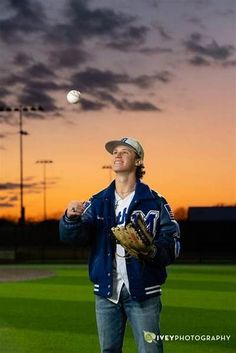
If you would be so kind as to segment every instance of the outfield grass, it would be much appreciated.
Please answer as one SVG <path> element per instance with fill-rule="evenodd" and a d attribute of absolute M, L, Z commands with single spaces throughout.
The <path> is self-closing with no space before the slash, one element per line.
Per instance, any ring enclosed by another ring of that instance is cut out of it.
<path fill-rule="evenodd" d="M 62 265 L 38 266 L 33 266 L 56 271 L 54 277 L 31 281 L 0 283 L 0 353 L 99 353 L 99 348 L 95 321 L 93 288 L 88 279 L 87 266 L 77 265 Z M 236 276 L 236 266 L 200 265 L 172 265 L 169 269 L 169 277 L 167 282 L 163 287 L 163 294 L 162 298 L 163 306 L 161 325 L 163 334 L 168 335 L 231 335 L 229 342 L 223 341 L 168 341 L 164 343 L 165 353 L 232 353 L 236 351 L 235 337 L 236 327 L 235 313 L 236 309 L 235 288 Z M 124 353 L 133 353 L 137 352 L 129 325 L 126 332 Z"/>

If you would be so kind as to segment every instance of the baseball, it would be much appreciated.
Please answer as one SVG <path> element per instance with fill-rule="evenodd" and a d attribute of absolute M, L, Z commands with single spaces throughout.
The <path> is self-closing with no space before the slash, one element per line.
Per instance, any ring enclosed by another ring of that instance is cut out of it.
<path fill-rule="evenodd" d="M 81 93 L 79 91 L 75 90 L 72 90 L 68 92 L 67 97 L 67 101 L 72 104 L 77 104 L 79 102 Z"/>

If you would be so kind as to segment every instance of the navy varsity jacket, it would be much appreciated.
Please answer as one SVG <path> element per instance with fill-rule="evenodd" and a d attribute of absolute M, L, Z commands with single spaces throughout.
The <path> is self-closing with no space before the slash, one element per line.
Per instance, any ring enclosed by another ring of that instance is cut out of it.
<path fill-rule="evenodd" d="M 134 198 L 132 200 L 128 212 L 126 223 L 132 221 L 137 213 L 142 214 L 150 231 L 153 235 L 155 244 L 157 249 L 155 256 L 150 260 L 141 262 L 133 257 L 127 257 L 126 260 L 127 273 L 129 281 L 130 293 L 133 299 L 140 301 L 156 295 L 160 295 L 161 290 L 160 286 L 165 282 L 167 275 L 166 270 L 166 266 L 172 263 L 179 254 L 180 245 L 179 240 L 179 226 L 175 220 L 170 207 L 164 198 L 139 180 L 137 180 Z M 112 286 L 113 282 L 112 273 L 116 245 L 111 230 L 116 224 L 114 205 L 115 201 L 114 191 L 115 185 L 114 180 L 110 186 L 97 194 L 90 199 L 81 217 L 74 220 L 67 218 L 66 214 L 61 218 L 59 227 L 61 240 L 73 244 L 82 245 L 89 244 L 91 247 L 91 251 L 89 263 L 89 275 L 91 280 L 94 284 L 94 293 L 107 298 L 112 296 Z"/>

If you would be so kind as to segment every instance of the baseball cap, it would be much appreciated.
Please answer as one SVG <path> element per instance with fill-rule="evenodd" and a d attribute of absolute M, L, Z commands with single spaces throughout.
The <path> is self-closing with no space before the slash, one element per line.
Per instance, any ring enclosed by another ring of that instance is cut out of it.
<path fill-rule="evenodd" d="M 125 146 L 132 148 L 143 161 L 144 157 L 144 152 L 143 148 L 139 142 L 136 139 L 128 137 L 126 137 L 119 140 L 114 140 L 110 141 L 105 144 L 105 147 L 108 152 L 112 154 L 114 149 L 118 146 L 122 145 Z"/>

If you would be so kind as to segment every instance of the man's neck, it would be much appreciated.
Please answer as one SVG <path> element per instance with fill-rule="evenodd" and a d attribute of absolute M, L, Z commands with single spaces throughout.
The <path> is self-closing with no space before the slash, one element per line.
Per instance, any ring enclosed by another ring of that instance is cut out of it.
<path fill-rule="evenodd" d="M 135 174 L 120 174 L 116 176 L 115 183 L 116 192 L 117 192 L 119 196 L 123 198 L 127 196 L 132 192 L 135 190 L 136 181 L 136 177 Z"/>

